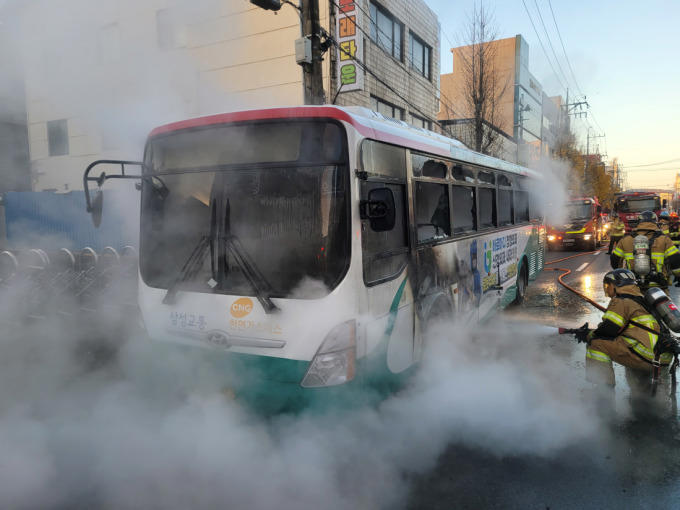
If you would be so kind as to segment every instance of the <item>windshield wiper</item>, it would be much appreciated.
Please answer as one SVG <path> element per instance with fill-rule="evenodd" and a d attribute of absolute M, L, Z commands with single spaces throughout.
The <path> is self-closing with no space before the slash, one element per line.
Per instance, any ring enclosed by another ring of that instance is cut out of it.
<path fill-rule="evenodd" d="M 257 267 L 252 259 L 243 247 L 239 239 L 234 235 L 229 235 L 224 238 L 227 251 L 230 253 L 250 284 L 258 300 L 261 304 L 267 314 L 277 311 L 278 307 L 273 303 L 269 297 L 272 293 L 271 287 L 264 276 Z"/>
<path fill-rule="evenodd" d="M 201 269 L 210 244 L 209 237 L 203 235 L 189 257 L 185 262 L 180 272 L 169 287 L 162 301 L 163 304 L 174 304 L 177 292 L 182 283 L 194 277 Z"/>

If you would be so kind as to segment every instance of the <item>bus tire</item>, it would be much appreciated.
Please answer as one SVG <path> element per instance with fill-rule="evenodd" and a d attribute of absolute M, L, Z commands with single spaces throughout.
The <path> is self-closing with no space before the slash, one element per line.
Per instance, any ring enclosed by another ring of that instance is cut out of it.
<path fill-rule="evenodd" d="M 516 295 L 512 305 L 519 305 L 523 303 L 526 295 L 526 291 L 528 284 L 528 279 L 527 266 L 523 259 L 522 267 L 521 265 L 520 271 L 517 277 L 516 286 Z"/>

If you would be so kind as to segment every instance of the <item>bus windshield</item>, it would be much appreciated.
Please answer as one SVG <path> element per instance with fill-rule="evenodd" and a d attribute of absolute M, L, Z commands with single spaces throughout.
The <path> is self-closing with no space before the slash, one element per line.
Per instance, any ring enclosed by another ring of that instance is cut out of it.
<path fill-rule="evenodd" d="M 592 215 L 592 205 L 589 203 L 582 203 L 572 203 L 567 205 L 568 216 L 570 220 L 574 220 L 589 219 Z"/>
<path fill-rule="evenodd" d="M 180 290 L 199 292 L 257 296 L 257 287 L 266 284 L 268 297 L 316 298 L 325 295 L 340 282 L 349 264 L 349 207 L 346 138 L 340 124 L 324 121 L 271 122 L 216 126 L 174 133 L 151 140 L 147 147 L 142 188 L 142 208 L 140 254 L 140 271 L 145 282 L 152 287 L 170 289 L 181 279 Z M 251 266 L 257 275 L 256 284 L 245 266 Z"/>
<path fill-rule="evenodd" d="M 618 211 L 630 213 L 634 212 L 653 211 L 660 208 L 660 202 L 658 198 L 652 197 L 654 198 L 647 198 L 633 199 L 635 198 L 620 199 L 618 203 Z"/>

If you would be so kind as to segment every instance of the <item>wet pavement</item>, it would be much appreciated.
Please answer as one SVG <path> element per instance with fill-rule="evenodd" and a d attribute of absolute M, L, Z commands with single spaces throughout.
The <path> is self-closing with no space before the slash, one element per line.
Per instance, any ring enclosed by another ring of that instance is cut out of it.
<path fill-rule="evenodd" d="M 653 402 L 646 395 L 641 399 L 634 399 L 623 368 L 615 365 L 616 382 L 614 410 L 605 417 L 598 417 L 599 431 L 566 448 L 546 454 L 512 454 L 495 452 L 492 442 L 477 449 L 461 444 L 453 444 L 440 456 L 436 469 L 415 478 L 408 508 L 449 509 L 515 508 L 522 509 L 595 508 L 680 508 L 680 431 L 677 408 L 677 395 L 671 397 L 667 378 Z M 524 304 L 503 313 L 508 320 L 554 327 L 577 327 L 587 321 L 594 328 L 603 313 L 560 285 L 557 280 L 562 271 L 545 270 L 529 287 Z M 584 345 L 544 327 L 544 335 L 537 335 L 538 347 L 544 355 L 558 360 L 567 370 L 568 391 L 587 392 L 589 383 L 585 382 Z M 610 269 L 606 249 L 596 254 L 587 254 L 546 266 L 570 269 L 571 273 L 563 280 L 606 307 L 607 302 L 601 284 L 603 274 Z M 548 252 L 547 262 L 569 256 L 576 252 Z M 671 288 L 671 296 L 677 304 L 680 289 Z M 498 415 L 498 426 L 503 428 L 504 416 Z"/>

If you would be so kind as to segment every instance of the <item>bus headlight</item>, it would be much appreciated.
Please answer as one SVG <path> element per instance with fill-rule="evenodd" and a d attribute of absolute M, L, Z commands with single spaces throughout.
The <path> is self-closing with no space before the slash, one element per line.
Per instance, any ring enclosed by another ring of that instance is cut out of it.
<path fill-rule="evenodd" d="M 356 324 L 354 319 L 340 324 L 330 331 L 312 360 L 300 386 L 308 388 L 339 385 L 351 381 L 355 374 L 356 344 Z"/>
<path fill-rule="evenodd" d="M 551 241 L 555 241 L 556 237 L 555 235 L 548 235 L 547 237 L 548 241 L 553 242 Z"/>
<path fill-rule="evenodd" d="M 585 234 L 583 237 L 584 241 L 585 239 L 586 241 L 591 239 L 592 235 L 590 234 Z"/>

